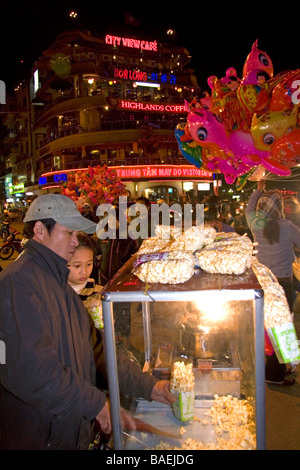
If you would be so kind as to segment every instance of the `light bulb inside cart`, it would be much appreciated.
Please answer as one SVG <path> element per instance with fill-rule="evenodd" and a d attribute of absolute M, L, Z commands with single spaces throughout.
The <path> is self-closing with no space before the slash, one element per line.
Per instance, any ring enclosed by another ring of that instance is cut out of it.
<path fill-rule="evenodd" d="M 199 320 L 199 324 L 201 324 L 201 328 L 208 328 L 208 326 L 213 324 L 223 322 L 227 319 L 228 315 L 228 311 L 227 307 L 226 302 L 221 303 L 219 298 L 217 301 L 210 297 L 201 301 L 197 302 L 193 302 L 193 306 L 198 315 Z"/>

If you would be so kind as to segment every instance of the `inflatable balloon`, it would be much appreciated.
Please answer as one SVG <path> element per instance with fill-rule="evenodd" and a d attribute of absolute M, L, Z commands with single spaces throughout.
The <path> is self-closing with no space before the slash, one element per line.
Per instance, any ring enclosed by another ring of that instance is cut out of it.
<path fill-rule="evenodd" d="M 258 48 L 258 40 L 256 40 L 253 45 L 251 51 L 244 64 L 243 71 L 243 75 L 240 86 L 237 91 L 237 96 L 242 107 L 245 113 L 248 126 L 251 127 L 251 120 L 253 112 L 258 112 L 266 110 L 269 102 L 268 84 L 267 83 L 273 76 L 273 65 L 269 56 Z"/>
<path fill-rule="evenodd" d="M 231 67 L 226 70 L 226 72 L 225 77 L 221 78 L 221 80 L 222 84 L 226 85 L 230 90 L 235 91 L 236 91 L 238 87 L 241 80 L 238 78 L 236 69 L 233 67 Z"/>
<path fill-rule="evenodd" d="M 256 40 L 252 46 L 251 51 L 247 57 L 243 67 L 243 76 L 241 84 L 244 85 L 249 84 L 254 85 L 261 84 L 273 77 L 273 64 L 271 59 L 266 52 L 261 51 L 258 47 L 258 40 Z"/>
<path fill-rule="evenodd" d="M 287 72 L 283 74 L 280 74 L 278 78 L 275 77 L 275 81 L 276 85 L 273 89 L 269 107 L 271 111 L 276 111 L 292 109 L 296 106 L 299 106 L 300 100 L 300 69 L 295 70 Z"/>
<path fill-rule="evenodd" d="M 229 67 L 221 79 L 214 75 L 208 77 L 207 82 L 211 91 L 199 99 L 195 99 L 190 103 L 185 103 L 187 114 L 186 123 L 178 125 L 175 130 L 175 136 L 182 155 L 196 167 L 223 174 L 226 182 L 232 184 L 236 181 L 238 189 L 242 188 L 248 180 L 255 181 L 264 176 L 266 171 L 281 176 L 291 175 L 291 169 L 300 164 L 300 69 L 280 73 L 273 77 L 273 64 L 268 54 L 258 49 L 258 41 L 256 40 L 244 64 L 241 80 L 234 67 Z"/>
<path fill-rule="evenodd" d="M 232 151 L 236 157 L 241 159 L 244 163 L 250 166 L 257 166 L 262 163 L 262 159 L 270 157 L 269 152 L 262 151 L 258 151 L 254 144 L 254 142 L 250 132 L 248 131 L 237 131 L 232 133 L 229 137 L 230 147 Z"/>
<path fill-rule="evenodd" d="M 216 115 L 207 109 L 202 108 L 188 113 L 187 124 L 189 132 L 193 140 L 203 147 L 205 147 L 213 151 L 220 152 L 229 152 L 228 141 L 228 137 L 223 123 L 218 119 Z"/>
<path fill-rule="evenodd" d="M 251 133 L 256 148 L 260 150 L 270 151 L 275 142 L 281 137 L 296 128 L 298 119 L 297 115 L 297 111 L 290 109 L 282 111 L 268 112 L 261 115 L 254 114 L 252 120 Z"/>
<path fill-rule="evenodd" d="M 190 163 L 199 169 L 203 167 L 202 152 L 202 148 L 198 145 L 193 145 L 193 143 L 190 139 L 190 146 L 188 141 L 181 140 L 185 134 L 185 130 L 183 125 L 179 124 L 176 128 L 175 132 L 175 136 L 180 150 L 182 154 L 188 161 Z"/>
<path fill-rule="evenodd" d="M 300 161 L 300 129 L 298 128 L 284 136 L 275 143 L 272 149 L 272 158 L 275 160 L 284 164 L 288 164 L 291 167 L 299 165 Z"/>
<path fill-rule="evenodd" d="M 244 127 L 245 117 L 237 96 L 237 90 L 239 86 L 240 80 L 237 76 L 236 70 L 232 67 L 227 69 L 225 77 L 218 79 L 215 75 L 208 78 L 208 83 L 212 91 L 211 92 L 212 98 L 211 111 L 215 113 L 223 122 L 228 132 Z"/>

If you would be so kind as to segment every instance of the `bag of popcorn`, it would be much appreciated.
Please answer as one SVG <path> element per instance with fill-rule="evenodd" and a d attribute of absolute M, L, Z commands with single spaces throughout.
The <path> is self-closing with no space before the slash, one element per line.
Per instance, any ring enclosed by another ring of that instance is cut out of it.
<path fill-rule="evenodd" d="M 261 286 L 264 292 L 264 323 L 266 331 L 269 337 L 277 357 L 280 363 L 287 363 L 291 362 L 296 363 L 300 362 L 300 350 L 297 335 L 294 324 L 293 319 L 285 294 L 284 290 L 270 270 L 254 259 L 252 263 L 252 267 Z"/>
<path fill-rule="evenodd" d="M 295 364 L 300 362 L 300 350 L 294 324 L 293 322 L 286 323 L 269 328 L 267 330 L 268 335 L 271 341 L 276 354 L 277 358 L 280 363 L 289 363 L 291 362 Z"/>
<path fill-rule="evenodd" d="M 193 419 L 194 415 L 195 393 L 195 383 L 193 370 L 193 366 L 191 363 L 187 364 L 179 361 L 174 363 L 171 376 L 170 388 L 173 393 L 177 396 L 177 400 L 172 406 L 173 412 L 175 417 L 181 421 L 189 421 Z"/>
<path fill-rule="evenodd" d="M 104 324 L 102 308 L 102 303 L 100 298 L 98 294 L 90 297 L 84 301 L 83 302 L 89 314 L 92 318 L 97 329 L 101 329 L 104 328 Z"/>

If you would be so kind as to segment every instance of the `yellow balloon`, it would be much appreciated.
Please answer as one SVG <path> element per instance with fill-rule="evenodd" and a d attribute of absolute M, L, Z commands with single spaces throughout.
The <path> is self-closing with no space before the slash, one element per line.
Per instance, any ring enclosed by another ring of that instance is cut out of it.
<path fill-rule="evenodd" d="M 290 131 L 295 129 L 297 124 L 297 110 L 293 110 L 289 109 L 289 110 L 282 111 L 268 112 L 261 115 L 255 114 L 253 115 L 251 127 L 251 134 L 253 138 L 255 146 L 258 150 L 270 151 L 275 142 Z"/>

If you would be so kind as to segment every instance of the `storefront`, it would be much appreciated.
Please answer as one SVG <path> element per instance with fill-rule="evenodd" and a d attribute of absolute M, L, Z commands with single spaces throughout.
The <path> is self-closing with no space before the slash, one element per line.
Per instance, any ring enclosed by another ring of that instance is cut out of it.
<path fill-rule="evenodd" d="M 125 166 L 112 166 L 108 169 L 113 169 L 125 185 L 130 199 L 134 199 L 140 196 L 145 196 L 155 203 L 162 199 L 169 204 L 173 202 L 193 202 L 187 199 L 198 197 L 198 191 L 210 191 L 210 185 L 213 181 L 213 174 L 207 171 L 197 168 L 192 165 L 129 165 Z M 86 169 L 54 171 L 42 174 L 39 180 L 39 188 L 47 192 L 56 192 L 60 190 L 60 186 L 67 180 L 67 175 L 68 171 L 83 171 Z"/>

